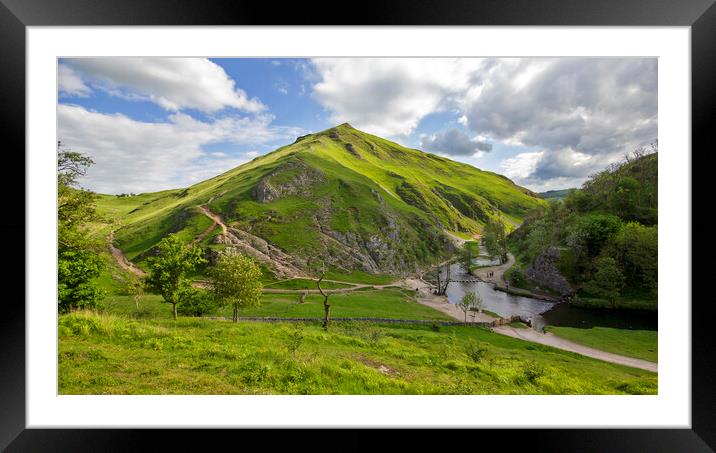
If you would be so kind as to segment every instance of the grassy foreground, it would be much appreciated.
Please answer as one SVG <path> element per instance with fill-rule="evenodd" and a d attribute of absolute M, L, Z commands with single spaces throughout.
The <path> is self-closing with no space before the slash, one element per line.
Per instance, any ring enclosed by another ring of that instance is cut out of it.
<path fill-rule="evenodd" d="M 607 363 L 500 335 L 475 327 L 398 326 L 340 323 L 325 332 L 316 324 L 239 322 L 217 321 L 194 318 L 181 318 L 175 322 L 168 320 L 132 320 L 122 316 L 76 313 L 61 316 L 59 320 L 59 394 L 623 394 L 656 394 L 657 374 Z"/>
<path fill-rule="evenodd" d="M 556 335 L 571 341 L 608 352 L 655 362 L 658 362 L 658 331 L 620 329 L 601 327 L 595 327 L 587 329 L 567 327 L 547 326 L 545 330 L 552 332 Z"/>

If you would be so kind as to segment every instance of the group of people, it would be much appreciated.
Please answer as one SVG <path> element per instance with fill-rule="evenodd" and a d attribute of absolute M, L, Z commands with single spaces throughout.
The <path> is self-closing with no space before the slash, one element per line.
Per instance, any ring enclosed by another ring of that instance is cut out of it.
<path fill-rule="evenodd" d="M 488 272 L 487 276 L 491 278 L 492 277 L 494 276 L 494 271 L 489 271 L 491 272 Z"/>

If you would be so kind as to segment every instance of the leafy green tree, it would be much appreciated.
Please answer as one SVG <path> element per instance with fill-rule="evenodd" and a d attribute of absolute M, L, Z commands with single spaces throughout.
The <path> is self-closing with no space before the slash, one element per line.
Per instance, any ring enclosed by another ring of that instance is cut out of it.
<path fill-rule="evenodd" d="M 629 222 L 623 226 L 610 244 L 609 252 L 620 264 L 628 281 L 635 286 L 639 286 L 651 292 L 655 295 L 658 287 L 658 226 L 647 227 L 636 222 Z"/>
<path fill-rule="evenodd" d="M 233 321 L 238 322 L 238 315 L 240 307 L 248 307 L 259 306 L 261 301 L 262 286 L 261 279 L 262 273 L 260 268 L 253 259 L 240 253 L 224 252 L 219 257 L 215 265 L 209 269 L 208 273 L 211 283 L 213 294 L 219 303 L 233 306 Z"/>
<path fill-rule="evenodd" d="M 65 148 L 60 141 L 57 146 L 58 158 L 58 307 L 61 312 L 85 308 L 96 308 L 106 293 L 100 289 L 96 280 L 106 265 L 99 254 L 102 247 L 99 241 L 90 239 L 86 232 L 87 223 L 99 220 L 100 216 L 96 213 L 95 196 L 92 192 L 79 187 L 79 178 L 85 175 L 87 168 L 93 164 L 91 158 Z"/>
<path fill-rule="evenodd" d="M 146 285 L 152 291 L 162 296 L 165 302 L 172 304 L 173 320 L 177 319 L 177 305 L 191 293 L 191 282 L 187 276 L 199 265 L 206 262 L 202 255 L 201 248 L 194 246 L 187 246 L 176 234 L 169 234 L 162 239 L 158 246 L 158 256 L 149 258 L 149 272 L 146 278 Z"/>
<path fill-rule="evenodd" d="M 467 315 L 470 310 L 475 307 L 477 302 L 478 298 L 477 294 L 473 292 L 467 292 L 462 298 L 458 304 L 458 307 L 464 312 L 465 318 L 465 322 L 467 322 Z"/>
<path fill-rule="evenodd" d="M 472 261 L 474 257 L 473 254 L 473 242 L 465 242 L 462 249 L 460 251 L 460 259 L 465 269 L 469 272 L 472 265 Z"/>
<path fill-rule="evenodd" d="M 490 218 L 486 224 L 483 231 L 483 240 L 487 250 L 492 256 L 498 256 L 501 262 L 503 263 L 507 261 L 507 240 L 505 226 L 503 222 L 498 219 Z"/>
<path fill-rule="evenodd" d="M 616 181 L 615 189 L 610 193 L 609 202 L 613 211 L 622 219 L 633 220 L 637 218 L 637 212 L 640 206 L 640 201 L 641 185 L 638 180 L 630 176 L 626 176 Z"/>
<path fill-rule="evenodd" d="M 594 262 L 594 266 L 596 270 L 593 274 L 592 279 L 587 283 L 586 287 L 587 291 L 593 294 L 604 298 L 608 300 L 612 303 L 618 298 L 625 283 L 625 277 L 617 262 L 614 258 L 606 256 L 600 256 Z"/>
<path fill-rule="evenodd" d="M 573 235 L 573 243 L 578 246 L 584 249 L 588 257 L 593 257 L 599 255 L 604 244 L 620 230 L 622 223 L 617 216 L 610 214 L 593 213 L 581 217 L 577 220 Z"/>

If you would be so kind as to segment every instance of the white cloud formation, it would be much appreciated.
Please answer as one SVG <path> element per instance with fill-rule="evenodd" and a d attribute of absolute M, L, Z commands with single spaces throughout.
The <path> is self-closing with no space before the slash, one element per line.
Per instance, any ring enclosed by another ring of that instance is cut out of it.
<path fill-rule="evenodd" d="M 426 59 L 422 58 L 376 58 L 372 59 L 358 58 L 312 59 L 315 77 L 317 81 L 313 87 L 313 95 L 329 112 L 334 123 L 350 122 L 355 127 L 379 135 L 391 137 L 410 134 L 416 127 L 421 119 L 431 113 L 447 109 L 454 105 L 455 96 L 465 92 L 471 84 L 477 72 L 483 65 L 483 60 L 474 58 L 449 59 L 445 58 Z"/>
<path fill-rule="evenodd" d="M 82 78 L 71 68 L 63 64 L 58 64 L 58 90 L 61 95 L 80 97 L 86 97 L 90 95 L 92 91 L 82 80 Z"/>
<path fill-rule="evenodd" d="M 466 134 L 456 129 L 451 129 L 447 131 L 435 134 L 423 136 L 421 139 L 421 146 L 426 150 L 445 153 L 451 156 L 473 156 L 478 157 L 486 152 L 492 151 L 492 144 L 478 138 L 471 138 Z"/>
<path fill-rule="evenodd" d="M 521 153 L 511 158 L 504 160 L 501 165 L 504 170 L 504 174 L 509 178 L 518 180 L 527 178 L 533 173 L 537 165 L 544 155 L 543 151 L 538 152 L 533 152 Z"/>
<path fill-rule="evenodd" d="M 549 179 L 571 179 L 583 181 L 590 173 L 616 160 L 626 152 L 656 139 L 658 123 L 657 62 L 656 58 L 541 58 L 453 59 L 388 58 L 384 59 L 313 59 L 314 97 L 327 109 L 334 123 L 349 122 L 357 128 L 396 139 L 414 131 L 421 120 L 431 113 L 445 111 L 455 112 L 458 122 L 488 142 L 539 150 L 540 156 L 526 152 L 505 161 L 505 168 L 515 176 L 536 186 Z M 450 131 L 443 131 L 428 139 L 423 139 L 423 146 L 456 156 L 471 153 L 470 143 Z"/>
<path fill-rule="evenodd" d="M 590 154 L 621 153 L 657 137 L 657 82 L 656 59 L 612 58 L 562 58 L 558 59 L 496 59 L 479 91 L 468 95 L 464 103 L 467 125 L 473 130 L 507 142 L 541 147 L 550 150 L 572 149 L 576 152 Z"/>
<path fill-rule="evenodd" d="M 238 87 L 220 66 L 205 58 L 113 58 L 86 58 L 64 59 L 62 65 L 71 69 L 84 85 L 103 90 L 111 95 L 127 99 L 146 100 L 153 102 L 170 111 L 192 108 L 211 113 L 229 107 L 240 109 L 249 112 L 260 112 L 266 108 L 257 98 L 249 99 L 246 93 Z"/>
<path fill-rule="evenodd" d="M 187 186 L 230 169 L 249 159 L 245 156 L 233 157 L 203 151 L 202 146 L 213 143 L 228 143 L 253 145 L 266 143 L 274 140 L 292 138 L 303 133 L 300 129 L 271 126 L 272 116 L 260 115 L 253 117 L 228 117 L 208 122 L 199 121 L 183 113 L 172 114 L 167 123 L 148 123 L 136 121 L 121 114 L 105 114 L 87 110 L 80 106 L 60 104 L 58 108 L 58 138 L 71 149 L 88 154 L 95 162 L 81 182 L 87 188 L 102 193 L 116 193 L 127 192 L 140 193 Z"/>

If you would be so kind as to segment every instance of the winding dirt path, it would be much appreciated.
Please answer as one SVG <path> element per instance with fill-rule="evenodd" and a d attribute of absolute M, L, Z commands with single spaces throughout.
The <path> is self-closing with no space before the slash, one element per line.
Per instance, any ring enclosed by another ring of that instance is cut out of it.
<path fill-rule="evenodd" d="M 640 359 L 623 356 L 592 348 L 566 340 L 551 333 L 541 333 L 532 329 L 524 328 L 517 328 L 507 325 L 492 327 L 493 332 L 532 342 L 537 343 L 572 352 L 589 357 L 608 362 L 645 370 L 657 373 L 659 364 Z"/>
<path fill-rule="evenodd" d="M 114 235 L 115 231 L 113 229 L 107 237 L 110 252 L 115 259 L 118 265 L 123 269 L 137 276 L 143 277 L 147 274 L 143 270 L 139 268 L 129 261 L 120 249 L 114 246 Z"/>
<path fill-rule="evenodd" d="M 214 221 L 213 225 L 204 232 L 199 235 L 204 237 L 216 227 L 216 225 L 220 225 L 222 229 L 222 234 L 226 235 L 228 230 L 226 226 L 220 216 L 211 212 L 205 205 L 201 205 L 197 208 L 202 211 L 202 213 L 212 220 Z M 195 239 L 195 243 L 196 242 L 201 239 Z"/>
<path fill-rule="evenodd" d="M 515 264 L 515 258 L 513 255 L 508 253 L 508 260 L 504 263 L 500 265 L 480 268 L 473 271 L 473 275 L 482 281 L 502 285 L 500 286 L 505 286 L 506 282 L 504 278 L 504 273 Z M 489 272 L 493 272 L 493 276 L 488 276 Z"/>

